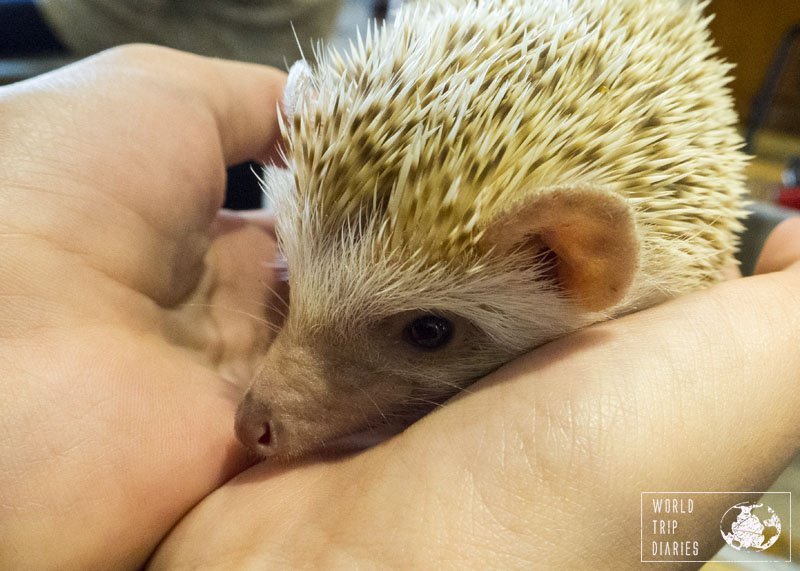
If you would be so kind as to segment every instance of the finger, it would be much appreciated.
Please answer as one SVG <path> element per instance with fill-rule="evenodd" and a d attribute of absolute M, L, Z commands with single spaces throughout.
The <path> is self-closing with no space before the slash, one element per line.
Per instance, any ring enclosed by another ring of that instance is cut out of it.
<path fill-rule="evenodd" d="M 211 58 L 162 47 L 146 45 L 130 45 L 103 52 L 96 57 L 99 63 L 109 63 L 112 67 L 138 69 L 146 73 L 155 72 L 182 92 L 187 106 L 198 96 L 213 116 L 226 165 L 230 166 L 251 160 L 265 162 L 274 157 L 280 138 L 278 115 L 287 74 L 277 69 L 262 65 Z"/>
<path fill-rule="evenodd" d="M 253 64 L 190 56 L 192 69 L 198 80 L 198 88 L 202 90 L 215 117 L 226 164 L 230 166 L 247 161 L 269 162 L 276 157 L 276 146 L 280 140 L 278 113 L 287 74 L 273 68 Z"/>
<path fill-rule="evenodd" d="M 0 200 L 7 218 L 12 221 L 15 232 L 39 236 L 70 252 L 79 252 L 89 266 L 156 300 L 160 305 L 173 306 L 193 289 L 205 273 L 203 260 L 208 244 L 208 229 L 223 199 L 225 165 L 252 159 L 264 160 L 271 155 L 278 132 L 277 115 L 285 74 L 264 66 L 220 61 L 153 46 L 133 46 L 112 50 L 53 74 L 7 89 L 0 98 L 5 136 L 4 161 L 15 168 L 0 170 L 0 182 L 8 191 Z M 56 278 L 48 274 L 40 282 L 51 283 Z"/>
<path fill-rule="evenodd" d="M 800 217 L 786 220 L 777 226 L 768 237 L 757 262 L 755 269 L 755 274 L 763 274 L 783 270 L 800 261 Z"/>
<path fill-rule="evenodd" d="M 260 227 L 267 232 L 273 237 L 276 235 L 274 214 L 267 210 L 261 209 L 257 210 L 237 211 L 235 215 Z"/>

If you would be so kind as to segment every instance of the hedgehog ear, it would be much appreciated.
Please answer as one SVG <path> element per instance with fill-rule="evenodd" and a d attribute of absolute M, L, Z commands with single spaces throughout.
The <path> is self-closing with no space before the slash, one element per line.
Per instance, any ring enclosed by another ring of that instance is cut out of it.
<path fill-rule="evenodd" d="M 590 187 L 548 189 L 535 195 L 512 210 L 502 214 L 486 228 L 484 239 L 499 255 L 530 249 L 532 263 L 549 250 L 554 254 L 556 279 L 567 294 L 586 310 L 601 311 L 621 301 L 631 284 L 638 266 L 639 248 L 633 213 L 626 201 L 617 194 Z"/>
<path fill-rule="evenodd" d="M 304 60 L 300 60 L 293 64 L 289 71 L 287 81 L 284 89 L 283 108 L 289 124 L 291 124 L 295 114 L 305 105 L 316 100 L 317 93 L 313 85 L 313 74 L 311 69 Z"/>

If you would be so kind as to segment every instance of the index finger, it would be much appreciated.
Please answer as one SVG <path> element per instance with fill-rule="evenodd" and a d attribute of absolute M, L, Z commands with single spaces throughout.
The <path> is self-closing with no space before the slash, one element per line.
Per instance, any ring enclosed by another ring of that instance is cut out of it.
<path fill-rule="evenodd" d="M 250 160 L 264 162 L 276 156 L 276 146 L 280 138 L 278 122 L 279 105 L 282 99 L 287 74 L 277 69 L 262 65 L 211 58 L 162 47 L 146 45 L 122 46 L 106 53 L 106 58 L 115 51 L 126 66 L 137 62 L 148 68 L 163 67 L 166 76 L 180 80 L 187 88 L 187 92 L 200 97 L 214 116 L 226 164 L 230 166 Z"/>
<path fill-rule="evenodd" d="M 204 92 L 217 123 L 226 164 L 230 166 L 249 160 L 267 162 L 277 157 L 276 151 L 280 136 L 278 121 L 279 105 L 281 101 L 286 78 L 286 74 L 276 69 L 259 65 L 240 62 L 234 62 L 190 56 L 196 58 L 196 68 L 198 79 L 204 83 Z"/>
<path fill-rule="evenodd" d="M 3 218 L 16 232 L 38 236 L 70 252 L 80 252 L 92 267 L 165 304 L 174 303 L 196 284 L 204 267 L 208 228 L 224 199 L 225 166 L 249 160 L 267 161 L 274 153 L 279 136 L 278 115 L 286 74 L 268 67 L 213 59 L 161 47 L 138 45 L 118 47 L 59 71 L 1 89 L 0 184 L 4 189 Z"/>

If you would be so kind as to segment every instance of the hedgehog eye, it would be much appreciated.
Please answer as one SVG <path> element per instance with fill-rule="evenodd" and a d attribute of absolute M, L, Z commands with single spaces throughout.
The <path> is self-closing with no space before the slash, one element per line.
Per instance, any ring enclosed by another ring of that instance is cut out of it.
<path fill-rule="evenodd" d="M 451 339 L 453 331 L 453 325 L 451 321 L 436 315 L 428 314 L 415 319 L 408 324 L 404 332 L 405 337 L 408 342 L 418 347 L 425 349 L 437 349 L 443 346 Z"/>

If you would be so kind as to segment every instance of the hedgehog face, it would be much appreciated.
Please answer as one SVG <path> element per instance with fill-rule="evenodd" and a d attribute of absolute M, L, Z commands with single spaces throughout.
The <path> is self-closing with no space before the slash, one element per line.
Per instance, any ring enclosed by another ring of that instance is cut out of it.
<path fill-rule="evenodd" d="M 529 349 L 603 317 L 599 312 L 619 301 L 630 285 L 637 262 L 637 245 L 629 208 L 621 199 L 590 189 L 549 189 L 484 227 L 487 252 L 440 262 L 406 249 L 386 250 L 380 224 L 365 223 L 344 226 L 338 236 L 332 237 L 310 217 L 280 216 L 286 204 L 277 200 L 279 237 L 289 267 L 290 309 L 286 320 L 237 413 L 237 436 L 256 453 L 286 460 L 324 449 L 335 449 L 339 437 L 391 423 L 407 424 L 448 399 L 482 376 Z"/>
<path fill-rule="evenodd" d="M 290 311 L 237 413 L 237 436 L 259 455 L 272 455 L 284 460 L 324 449 L 336 448 L 336 438 L 387 424 L 408 424 L 484 374 L 510 359 L 519 348 L 500 341 L 498 337 L 514 335 L 510 319 L 498 319 L 498 312 L 509 310 L 491 301 L 474 308 L 490 289 L 498 290 L 506 276 L 469 279 L 467 272 L 451 267 L 423 267 L 398 258 L 371 259 L 367 253 L 373 240 L 361 234 L 357 243 L 348 239 L 322 247 L 320 241 L 283 241 L 289 268 Z M 500 322 L 509 329 L 492 331 L 487 322 Z M 531 288 L 544 289 L 531 281 Z"/>
<path fill-rule="evenodd" d="M 379 318 L 363 314 L 344 330 L 339 324 L 330 323 L 312 330 L 303 325 L 303 316 L 291 317 L 277 337 L 256 379 L 237 411 L 237 436 L 259 455 L 285 460 L 326 449 L 335 451 L 340 447 L 341 437 L 389 425 L 407 425 L 468 385 L 476 377 L 511 358 L 468 319 L 456 314 L 416 310 Z"/>

